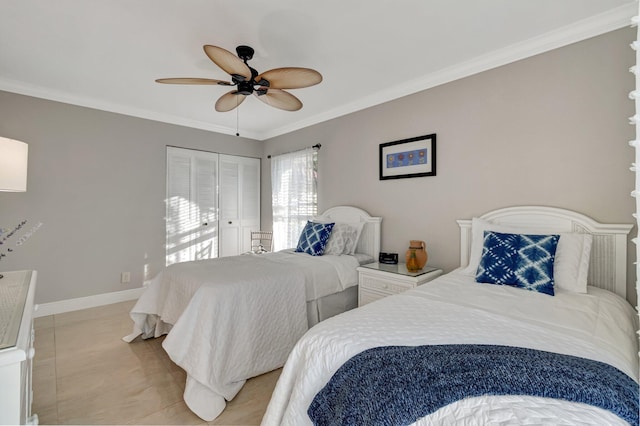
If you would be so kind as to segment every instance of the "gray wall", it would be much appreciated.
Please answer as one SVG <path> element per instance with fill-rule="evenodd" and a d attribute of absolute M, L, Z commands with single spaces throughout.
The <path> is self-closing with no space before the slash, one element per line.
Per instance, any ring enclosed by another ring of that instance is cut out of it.
<path fill-rule="evenodd" d="M 26 218 L 31 226 L 41 220 L 45 225 L 23 246 L 0 262 L 0 270 L 37 269 L 40 274 L 36 297 L 38 304 L 140 287 L 145 267 L 152 276 L 164 265 L 165 145 L 172 145 L 263 158 L 262 223 L 266 229 L 271 222 L 270 161 L 265 156 L 320 143 L 319 210 L 340 204 L 355 205 L 383 218 L 382 250 L 404 252 L 410 239 L 426 240 L 431 264 L 450 270 L 458 266 L 459 246 L 456 218 L 466 218 L 502 207 L 523 204 L 557 206 L 586 213 L 598 221 L 632 223 L 634 175 L 628 170 L 634 154 L 626 142 L 634 137 L 633 127 L 626 123 L 635 108 L 627 96 L 635 83 L 628 69 L 635 62 L 634 53 L 628 46 L 635 38 L 634 30 L 624 29 L 595 38 L 266 141 L 259 142 L 0 92 L 0 135 L 30 143 L 28 192 L 24 193 L 0 193 L 0 227 L 9 227 Z M 438 133 L 438 169 L 436 177 L 378 181 L 378 144 L 430 133 Z M 629 261 L 630 300 L 635 304 L 635 271 Z M 121 271 L 132 271 L 132 282 L 128 286 L 119 283 Z"/>
<path fill-rule="evenodd" d="M 151 276 L 164 266 L 164 250 L 165 146 L 170 145 L 260 158 L 263 152 L 263 143 L 255 141 L 32 98 L 0 91 L 0 135 L 27 142 L 29 146 L 28 188 L 26 193 L 0 193 L 0 227 L 10 227 L 27 218 L 27 229 L 40 221 L 45 223 L 26 243 L 0 262 L 0 270 L 35 269 L 39 272 L 36 302 L 41 303 L 64 300 L 141 287 L 145 268 Z M 121 271 L 131 271 L 131 284 L 120 284 Z"/>
<path fill-rule="evenodd" d="M 527 204 L 554 206 L 582 212 L 601 222 L 633 223 L 634 200 L 629 196 L 634 186 L 634 175 L 629 170 L 634 154 L 627 142 L 634 137 L 634 129 L 626 119 L 634 114 L 634 105 L 627 96 L 634 86 L 634 76 L 627 71 L 635 62 L 634 52 L 628 45 L 636 38 L 633 29 L 623 29 L 466 78 L 356 113 L 269 140 L 264 155 L 287 151 L 319 143 L 323 144 L 319 154 L 319 210 L 342 204 L 358 206 L 377 216 L 382 216 L 382 250 L 404 253 L 410 239 L 426 240 L 430 263 L 449 271 L 459 265 L 459 234 L 455 219 L 472 217 L 497 208 Z M 430 133 L 437 133 L 437 177 L 379 181 L 379 144 Z M 269 159 L 263 158 L 263 224 L 271 223 Z M 635 303 L 635 272 L 630 260 L 628 285 L 631 302 Z M 635 247 L 629 244 L 630 256 L 635 256 Z"/>

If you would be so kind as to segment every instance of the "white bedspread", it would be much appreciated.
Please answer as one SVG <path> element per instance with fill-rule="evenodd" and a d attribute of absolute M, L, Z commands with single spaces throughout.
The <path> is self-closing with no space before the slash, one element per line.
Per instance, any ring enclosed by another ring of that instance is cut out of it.
<path fill-rule="evenodd" d="M 307 329 L 306 302 L 342 290 L 357 283 L 357 260 L 351 256 L 332 256 L 314 257 L 304 254 L 285 251 L 260 255 L 245 255 L 171 265 L 155 278 L 133 308 L 130 314 L 134 322 L 134 333 L 126 338 L 128 342 L 141 333 L 144 338 L 168 334 L 162 345 L 172 360 L 188 373 L 184 397 L 186 404 L 204 420 L 213 420 L 225 408 L 225 400 L 231 400 L 242 387 L 247 379 L 282 366 L 295 343 Z"/>
<path fill-rule="evenodd" d="M 638 349 L 635 334 L 637 326 L 635 313 L 629 304 L 614 294 L 589 286 L 589 294 L 559 292 L 554 297 L 510 287 L 474 283 L 472 278 L 454 271 L 416 289 L 372 303 L 322 322 L 307 332 L 294 348 L 283 370 L 263 420 L 262 425 L 310 425 L 310 420 L 306 413 L 310 403 L 339 367 L 350 358 L 368 348 L 390 345 L 413 345 L 457 343 L 519 346 L 583 357 L 608 363 L 638 380 Z M 625 424 L 616 415 L 598 408 L 564 401 L 522 396 L 467 398 L 443 408 L 416 422 L 423 424 Z"/>

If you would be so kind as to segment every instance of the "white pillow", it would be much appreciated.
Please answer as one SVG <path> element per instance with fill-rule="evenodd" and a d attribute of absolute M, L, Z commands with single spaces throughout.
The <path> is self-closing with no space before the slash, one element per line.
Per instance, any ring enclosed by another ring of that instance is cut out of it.
<path fill-rule="evenodd" d="M 349 225 L 341 223 L 336 223 L 333 228 L 331 234 L 324 251 L 324 255 L 340 255 L 344 252 L 349 241 L 355 237 L 357 233 L 357 229 Z"/>
<path fill-rule="evenodd" d="M 561 236 L 557 246 L 554 267 L 554 278 L 556 286 L 563 290 L 579 293 L 587 293 L 587 280 L 592 239 L 592 234 L 566 233 L 556 233 Z M 546 234 L 555 232 L 542 231 L 526 228 L 495 224 L 479 218 L 472 218 L 472 240 L 468 266 L 460 271 L 475 277 L 482 255 L 484 231 L 491 231 L 507 233 L 532 234 Z"/>
<path fill-rule="evenodd" d="M 355 229 L 356 233 L 355 234 L 351 234 L 343 252 L 343 254 L 354 255 L 365 223 L 361 221 L 356 223 L 349 223 L 348 225 Z"/>

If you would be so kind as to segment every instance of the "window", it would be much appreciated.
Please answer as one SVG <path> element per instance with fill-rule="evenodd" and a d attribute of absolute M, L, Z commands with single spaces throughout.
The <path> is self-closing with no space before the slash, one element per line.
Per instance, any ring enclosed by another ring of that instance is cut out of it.
<path fill-rule="evenodd" d="M 315 149 L 309 148 L 303 150 L 272 157 L 271 169 L 272 185 L 273 233 L 274 251 L 296 247 L 299 236 L 307 221 L 317 215 L 317 153 Z"/>

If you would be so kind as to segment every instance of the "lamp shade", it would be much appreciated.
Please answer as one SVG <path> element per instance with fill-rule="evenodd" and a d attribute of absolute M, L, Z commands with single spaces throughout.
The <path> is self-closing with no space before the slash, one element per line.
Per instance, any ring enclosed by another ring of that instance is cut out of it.
<path fill-rule="evenodd" d="M 0 191 L 11 192 L 26 192 L 27 184 L 28 145 L 26 143 L 6 138 L 0 137 Z"/>

